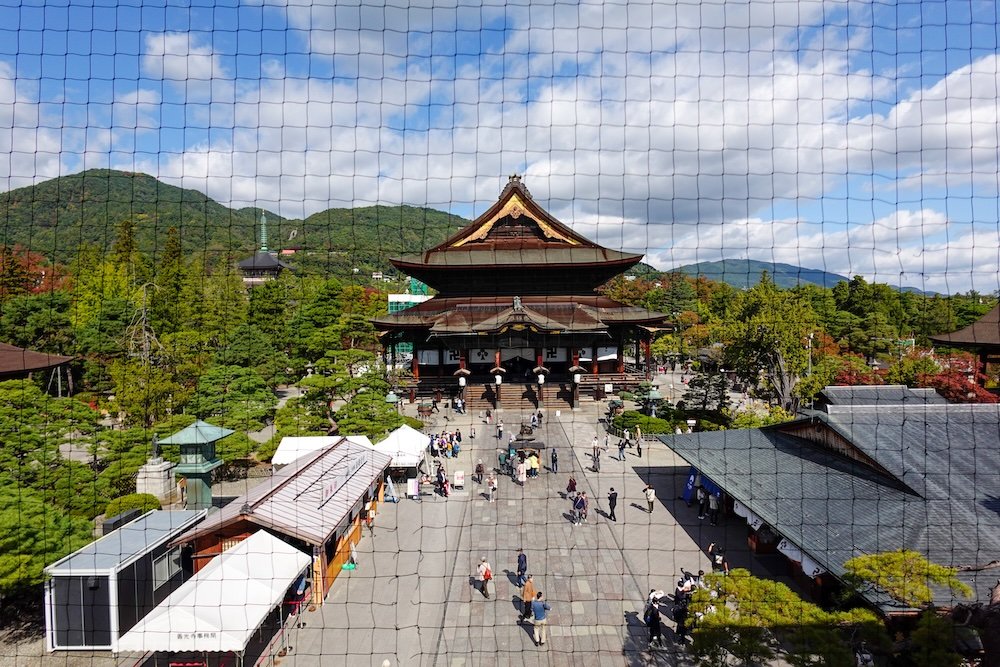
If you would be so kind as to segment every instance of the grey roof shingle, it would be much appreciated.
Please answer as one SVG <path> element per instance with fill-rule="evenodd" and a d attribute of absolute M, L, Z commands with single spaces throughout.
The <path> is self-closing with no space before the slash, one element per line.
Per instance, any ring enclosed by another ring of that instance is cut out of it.
<path fill-rule="evenodd" d="M 822 402 L 835 405 L 876 405 L 925 403 L 936 404 L 947 404 L 947 400 L 933 389 L 925 388 L 911 388 L 904 385 L 877 385 L 875 386 L 827 386 L 820 393 L 820 398 Z"/>
<path fill-rule="evenodd" d="M 1000 407 L 977 405 L 899 405 L 895 406 L 832 406 L 824 421 L 899 478 L 888 477 L 864 465 L 774 427 L 761 429 L 664 436 L 660 439 L 836 576 L 844 574 L 843 562 L 857 555 L 906 548 L 921 552 L 933 562 L 952 567 L 973 569 L 960 572 L 960 577 L 974 587 L 976 599 L 986 599 L 997 572 L 980 568 L 1000 558 L 1000 516 L 996 500 L 1000 493 Z M 944 591 L 936 602 L 945 606 L 955 601 Z M 903 482 L 917 494 L 907 492 L 897 481 Z M 872 600 L 885 605 L 885 598 Z"/>
<path fill-rule="evenodd" d="M 260 526 L 314 545 L 322 545 L 347 517 L 369 487 L 388 468 L 392 457 L 371 447 L 343 438 L 331 446 L 300 457 L 242 496 L 234 500 L 200 524 L 173 541 L 176 545 L 210 533 L 242 517 Z M 359 457 L 364 460 L 361 466 L 324 501 L 329 483 L 340 475 L 348 473 L 351 462 Z M 249 506 L 251 513 L 244 515 L 245 506 Z"/>

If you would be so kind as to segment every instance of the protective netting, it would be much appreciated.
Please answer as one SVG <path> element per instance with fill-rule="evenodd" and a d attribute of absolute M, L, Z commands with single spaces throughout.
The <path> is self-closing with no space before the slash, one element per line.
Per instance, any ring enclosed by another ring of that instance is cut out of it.
<path fill-rule="evenodd" d="M 1000 145 L 997 5 L 989 2 L 246 2 L 0 2 L 0 665 L 202 665 L 813 664 L 997 664 L 995 566 L 1000 559 L 997 375 L 1000 358 Z"/>

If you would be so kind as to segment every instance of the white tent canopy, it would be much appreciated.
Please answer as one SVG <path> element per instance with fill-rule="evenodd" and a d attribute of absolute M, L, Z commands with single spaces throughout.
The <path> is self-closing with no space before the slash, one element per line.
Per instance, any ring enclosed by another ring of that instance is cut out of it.
<path fill-rule="evenodd" d="M 282 438 L 271 460 L 272 465 L 287 465 L 302 456 L 331 446 L 340 441 L 343 436 L 287 436 Z M 344 436 L 351 443 L 372 447 L 372 442 L 367 436 L 361 435 Z"/>
<path fill-rule="evenodd" d="M 385 439 L 374 445 L 375 449 L 392 457 L 391 467 L 417 467 L 423 459 L 424 453 L 429 443 L 429 437 L 416 429 L 404 424 L 395 430 Z"/>
<path fill-rule="evenodd" d="M 149 614 L 118 640 L 115 652 L 143 652 L 150 651 L 173 652 L 242 652 L 270 612 L 283 601 L 286 591 L 311 563 L 311 557 L 262 530 L 217 557 L 167 598 Z"/>

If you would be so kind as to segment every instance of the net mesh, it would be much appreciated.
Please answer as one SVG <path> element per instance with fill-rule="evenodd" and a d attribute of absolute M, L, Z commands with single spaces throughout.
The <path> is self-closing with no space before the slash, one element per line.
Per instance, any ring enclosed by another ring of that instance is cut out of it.
<path fill-rule="evenodd" d="M 903 650 L 921 665 L 996 659 L 989 631 L 1000 546 L 997 383 L 1000 271 L 997 5 L 981 2 L 840 3 L 836 2 L 40 2 L 0 1 L 0 665 L 280 665 L 723 664 L 723 660 L 840 665 Z"/>

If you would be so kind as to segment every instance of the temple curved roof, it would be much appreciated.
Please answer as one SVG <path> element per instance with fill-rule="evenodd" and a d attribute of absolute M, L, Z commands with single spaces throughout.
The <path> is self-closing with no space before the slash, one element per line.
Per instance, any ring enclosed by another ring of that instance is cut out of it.
<path fill-rule="evenodd" d="M 664 322 L 666 315 L 639 307 L 629 306 L 600 295 L 595 294 L 567 299 L 542 296 L 518 297 L 519 307 L 511 297 L 438 297 L 399 312 L 386 314 L 375 319 L 373 324 L 380 329 L 428 329 L 431 336 L 442 335 L 493 333 L 527 330 L 537 333 L 569 334 L 578 333 L 604 333 L 611 326 L 627 324 L 658 326 Z"/>
<path fill-rule="evenodd" d="M 390 260 L 395 267 L 444 293 L 479 293 L 478 287 L 500 272 L 504 272 L 503 280 L 508 294 L 531 293 L 533 282 L 545 282 L 545 289 L 540 291 L 568 293 L 591 290 L 641 261 L 643 255 L 618 251 L 603 247 L 580 234 L 555 218 L 536 203 L 519 176 L 512 176 L 497 201 L 474 221 L 441 243 L 423 252 L 407 254 Z"/>
<path fill-rule="evenodd" d="M 1000 304 L 985 314 L 973 323 L 952 333 L 929 336 L 930 340 L 939 344 L 965 348 L 981 348 L 985 347 L 1000 348 Z"/>

